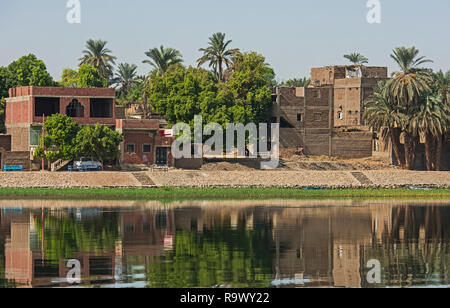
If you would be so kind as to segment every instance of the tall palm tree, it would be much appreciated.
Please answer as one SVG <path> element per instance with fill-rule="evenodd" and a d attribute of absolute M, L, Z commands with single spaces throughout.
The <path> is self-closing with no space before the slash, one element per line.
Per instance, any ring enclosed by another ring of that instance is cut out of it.
<path fill-rule="evenodd" d="M 119 96 L 125 96 L 132 90 L 132 86 L 137 82 L 137 66 L 133 64 L 125 63 L 120 63 L 117 68 L 117 70 L 113 82 L 118 88 Z"/>
<path fill-rule="evenodd" d="M 443 97 L 444 104 L 445 103 L 450 104 L 450 71 L 448 71 L 445 74 L 442 70 L 434 74 L 433 79 L 433 83 L 437 88 L 437 93 Z"/>
<path fill-rule="evenodd" d="M 147 63 L 154 67 L 157 71 L 158 75 L 163 76 L 169 67 L 172 65 L 183 63 L 182 55 L 178 50 L 171 48 L 165 48 L 161 45 L 160 48 L 154 48 L 145 53 L 151 60 L 144 60 L 143 63 Z"/>
<path fill-rule="evenodd" d="M 98 70 L 100 75 L 105 78 L 109 80 L 113 73 L 113 66 L 115 63 L 116 57 L 111 55 L 112 51 L 105 47 L 108 41 L 96 40 L 89 39 L 86 44 L 86 50 L 83 51 L 84 55 L 80 60 L 80 66 L 84 64 L 88 64 L 92 66 Z"/>
<path fill-rule="evenodd" d="M 418 57 L 420 51 L 414 47 L 409 48 L 401 47 L 394 49 L 393 53 L 391 56 L 400 67 L 400 71 L 397 71 L 392 74 L 393 78 L 388 82 L 387 87 L 391 95 L 395 98 L 398 103 L 406 105 L 411 103 L 415 100 L 417 100 L 422 93 L 430 90 L 429 84 L 432 82 L 431 74 L 426 70 L 418 66 L 426 63 L 433 62 L 425 57 Z"/>
<path fill-rule="evenodd" d="M 361 66 L 368 63 L 369 59 L 359 53 L 350 53 L 352 54 L 344 55 L 344 59 L 345 58 L 355 65 L 357 66 Z"/>
<path fill-rule="evenodd" d="M 402 109 L 403 107 L 399 106 L 385 93 L 384 89 L 385 83 L 380 81 L 373 95 L 369 99 L 365 101 L 365 111 L 363 117 L 366 121 L 367 125 L 376 132 L 385 131 L 382 133 L 387 133 L 387 137 L 391 140 L 395 156 L 399 164 L 404 168 L 404 161 L 401 156 L 400 151 L 400 136 L 399 125 L 405 121 L 405 116 Z"/>
<path fill-rule="evenodd" d="M 442 136 L 448 128 L 450 124 L 450 109 L 448 105 L 444 104 L 442 96 L 428 96 L 419 100 L 419 104 L 413 108 L 411 118 L 411 129 L 414 134 L 424 134 L 425 138 L 425 146 L 426 164 L 429 171 L 434 170 L 439 171 L 440 167 L 442 147 Z M 435 159 L 433 159 L 432 148 L 436 145 L 436 154 Z"/>
<path fill-rule="evenodd" d="M 420 51 L 414 47 L 408 48 L 401 47 L 395 48 L 391 56 L 400 67 L 400 71 L 394 72 L 391 79 L 387 82 L 385 90 L 397 104 L 404 106 L 406 108 L 410 108 L 410 105 L 416 105 L 421 94 L 432 91 L 429 86 L 432 81 L 430 72 L 420 67 L 423 64 L 433 62 L 425 57 L 418 57 Z M 414 169 L 415 155 L 415 151 L 417 143 L 417 139 L 411 136 L 409 126 L 409 122 L 405 122 L 408 123 L 402 128 L 405 138 L 405 156 L 407 169 Z"/>
<path fill-rule="evenodd" d="M 228 48 L 232 41 L 232 40 L 226 41 L 224 33 L 215 33 L 209 39 L 209 47 L 199 49 L 199 51 L 203 52 L 203 56 L 197 60 L 198 65 L 199 67 L 208 62 L 210 67 L 218 74 L 219 81 L 224 81 L 224 64 L 228 69 L 232 64 L 232 59 L 235 54 L 239 52 L 239 49 L 230 49 Z"/>

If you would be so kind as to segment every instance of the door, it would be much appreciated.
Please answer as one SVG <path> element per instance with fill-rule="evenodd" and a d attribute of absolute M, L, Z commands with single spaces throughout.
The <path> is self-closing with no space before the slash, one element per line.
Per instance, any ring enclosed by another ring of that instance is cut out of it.
<path fill-rule="evenodd" d="M 167 165 L 167 155 L 168 151 L 166 147 L 157 147 L 156 150 L 156 159 L 155 163 L 158 165 Z"/>

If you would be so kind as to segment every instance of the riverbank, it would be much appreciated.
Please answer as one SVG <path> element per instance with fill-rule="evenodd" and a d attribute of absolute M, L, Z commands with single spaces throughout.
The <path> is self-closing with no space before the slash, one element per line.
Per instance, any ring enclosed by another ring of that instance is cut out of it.
<path fill-rule="evenodd" d="M 182 188 L 290 188 L 319 187 L 327 189 L 379 189 L 408 188 L 412 186 L 435 188 L 450 188 L 450 172 L 432 172 L 383 170 L 339 171 L 286 171 L 282 169 L 267 171 L 203 171 L 171 170 L 167 172 L 92 172 L 82 173 L 74 172 L 70 173 L 66 172 L 30 172 L 10 173 L 0 172 L 0 188 L 48 188 L 53 189 L 80 188 L 162 188 L 167 187 Z"/>
<path fill-rule="evenodd" d="M 127 199 L 132 200 L 201 200 L 231 199 L 235 200 L 242 199 L 250 200 L 269 199 L 296 199 L 303 200 L 330 199 L 369 199 L 373 198 L 382 199 L 401 199 L 450 200 L 450 189 L 434 189 L 424 190 L 402 189 L 306 189 L 278 188 L 207 188 L 203 189 L 193 188 L 175 188 L 166 187 L 162 188 L 143 188 L 139 189 L 125 188 L 94 188 L 90 189 L 72 188 L 61 189 L 49 188 L 0 188 L 0 198 L 19 198 L 40 199 L 38 198 L 59 199 L 98 200 L 100 199 L 123 200 Z"/>

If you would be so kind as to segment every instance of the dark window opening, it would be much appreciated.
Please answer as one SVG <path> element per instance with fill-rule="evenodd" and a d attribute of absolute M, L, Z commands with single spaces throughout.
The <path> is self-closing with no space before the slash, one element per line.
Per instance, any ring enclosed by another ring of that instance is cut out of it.
<path fill-rule="evenodd" d="M 58 98 L 46 98 L 36 97 L 35 100 L 35 116 L 38 117 L 42 117 L 43 115 L 47 117 L 52 115 L 57 114 L 60 112 L 60 99 Z"/>
<path fill-rule="evenodd" d="M 297 114 L 297 121 L 299 122 L 303 122 L 303 114 Z"/>
<path fill-rule="evenodd" d="M 294 126 L 285 119 L 286 118 L 281 117 L 280 122 L 280 127 L 283 128 L 294 128 Z"/>
<path fill-rule="evenodd" d="M 34 262 L 34 278 L 51 278 L 58 277 L 59 275 L 59 261 L 41 260 L 35 259 Z"/>
<path fill-rule="evenodd" d="M 84 116 L 84 108 L 79 101 L 75 100 L 74 100 L 67 106 L 66 111 L 66 115 L 73 118 L 83 118 Z"/>
<path fill-rule="evenodd" d="M 100 99 L 94 98 L 90 100 L 90 117 L 93 118 L 112 118 L 113 116 L 113 99 Z"/>
<path fill-rule="evenodd" d="M 143 147 L 143 153 L 151 153 L 151 145 L 147 144 L 144 144 Z"/>
<path fill-rule="evenodd" d="M 145 233 L 150 233 L 151 231 L 151 227 L 150 223 L 146 222 L 148 223 L 143 223 L 142 230 Z"/>
<path fill-rule="evenodd" d="M 158 230 L 167 228 L 168 222 L 168 218 L 166 213 L 164 212 L 160 212 L 155 215 L 155 225 Z"/>
<path fill-rule="evenodd" d="M 126 147 L 126 153 L 131 154 L 135 153 L 135 145 L 133 144 L 127 144 Z"/>
<path fill-rule="evenodd" d="M 104 257 L 100 257 L 96 258 L 90 258 L 89 261 L 89 274 L 92 276 L 105 276 L 112 275 L 113 273 L 112 258 Z"/>

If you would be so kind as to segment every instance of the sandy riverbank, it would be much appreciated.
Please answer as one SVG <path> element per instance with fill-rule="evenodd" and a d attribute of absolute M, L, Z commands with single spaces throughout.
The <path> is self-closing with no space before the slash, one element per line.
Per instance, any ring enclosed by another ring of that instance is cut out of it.
<path fill-rule="evenodd" d="M 445 188 L 450 188 L 450 172 L 424 172 L 385 170 L 363 171 L 223 171 L 181 171 L 176 170 L 168 172 L 126 172 L 62 173 L 36 172 L 12 173 L 0 172 L 0 187 L 9 188 L 76 188 L 80 187 L 97 188 L 118 188 L 127 187 L 131 188 L 150 187 L 276 187 L 284 188 L 307 187 L 342 188 L 390 188 L 414 186 L 421 186 Z"/>

